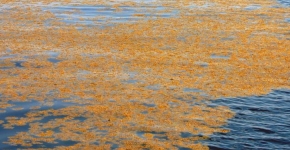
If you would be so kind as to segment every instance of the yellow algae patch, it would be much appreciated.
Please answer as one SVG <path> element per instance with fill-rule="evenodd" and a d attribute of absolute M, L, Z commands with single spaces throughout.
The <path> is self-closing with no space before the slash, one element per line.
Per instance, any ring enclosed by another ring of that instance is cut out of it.
<path fill-rule="evenodd" d="M 43 132 L 38 135 L 38 136 L 43 137 L 49 137 L 53 135 L 53 131 L 49 130 L 44 132 Z"/>
<path fill-rule="evenodd" d="M 3 109 L 5 109 L 9 107 L 12 107 L 13 105 L 3 102 L 0 103 L 0 108 Z"/>
<path fill-rule="evenodd" d="M 144 14 L 135 14 L 132 16 L 139 17 L 144 17 L 146 15 Z"/>
<path fill-rule="evenodd" d="M 205 6 L 205 2 L 181 0 L 176 2 L 156 0 L 153 4 L 157 6 L 161 5 L 176 9 L 181 12 L 174 18 L 158 18 L 154 20 L 141 20 L 129 24 L 125 23 L 103 28 L 82 26 L 81 30 L 77 29 L 78 25 L 67 25 L 48 11 L 44 12 L 38 7 L 17 7 L 17 4 L 7 0 L 2 3 L 7 3 L 14 8 L 2 11 L 6 15 L 1 15 L 0 49 L 5 57 L 7 49 L 11 50 L 11 55 L 20 55 L 13 58 L 0 59 L 0 77 L 1 110 L 12 106 L 9 101 L 26 101 L 37 100 L 48 109 L 38 110 L 42 107 L 32 106 L 26 117 L 7 117 L 3 127 L 9 129 L 15 126 L 29 126 L 29 130 L 10 137 L 7 143 L 30 147 L 35 144 L 52 143 L 58 141 L 74 141 L 79 143 L 65 148 L 70 149 L 88 148 L 108 149 L 115 144 L 121 149 L 177 149 L 177 146 L 195 149 L 208 149 L 195 141 L 205 140 L 215 132 L 226 133 L 230 131 L 220 128 L 235 114 L 224 106 L 210 107 L 204 102 L 214 98 L 256 95 L 268 93 L 272 88 L 290 88 L 289 77 L 290 59 L 289 25 L 285 22 L 282 14 L 289 12 L 289 8 L 272 8 L 274 1 L 238 1 L 234 4 L 227 1 L 216 0 L 208 1 L 217 4 L 195 10 L 190 9 L 192 5 Z M 84 1 L 80 4 L 112 4 L 116 9 L 124 5 L 135 6 L 140 4 L 128 1 L 121 3 L 114 1 Z M 259 4 L 261 8 L 253 12 L 242 9 L 251 4 Z M 53 20 L 51 26 L 47 26 L 43 23 L 49 18 Z M 185 138 L 180 135 L 187 132 L 190 136 Z M 59 1 L 66 5 L 72 1 Z M 24 5 L 35 1 L 23 1 Z M 53 109 L 58 103 L 61 107 Z M 53 1 L 46 1 L 42 3 L 50 3 Z M 241 9 L 232 7 L 238 5 Z M 55 148 L 66 149 L 60 146 Z"/>

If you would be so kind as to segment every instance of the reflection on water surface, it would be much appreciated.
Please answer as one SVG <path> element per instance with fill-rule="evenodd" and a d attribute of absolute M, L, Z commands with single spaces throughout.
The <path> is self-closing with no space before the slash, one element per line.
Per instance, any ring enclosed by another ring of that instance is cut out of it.
<path fill-rule="evenodd" d="M 288 149 L 290 141 L 289 140 L 289 124 L 288 124 L 290 116 L 289 110 L 290 102 L 289 100 L 290 92 L 289 90 L 281 89 L 279 90 L 275 90 L 270 93 L 266 95 L 259 96 L 245 97 L 232 98 L 220 99 L 216 100 L 212 106 L 217 105 L 222 105 L 229 106 L 232 110 L 236 112 L 236 116 L 228 121 L 228 125 L 225 127 L 231 129 L 231 132 L 224 134 L 215 134 L 209 139 L 211 140 L 205 142 L 213 149 L 219 148 L 226 149 L 274 149 Z"/>

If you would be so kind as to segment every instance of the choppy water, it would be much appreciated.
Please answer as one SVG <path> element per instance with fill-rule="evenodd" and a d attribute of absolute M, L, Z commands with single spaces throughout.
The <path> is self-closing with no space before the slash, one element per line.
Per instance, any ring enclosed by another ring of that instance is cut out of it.
<path fill-rule="evenodd" d="M 214 134 L 209 141 L 204 142 L 209 145 L 211 149 L 278 149 L 289 149 L 290 143 L 290 99 L 290 90 L 284 89 L 275 90 L 268 94 L 260 96 L 244 97 L 231 98 L 219 99 L 214 102 L 214 104 L 221 105 L 229 106 L 236 114 L 236 116 L 228 121 L 228 125 L 226 126 L 231 132 L 224 134 Z"/>

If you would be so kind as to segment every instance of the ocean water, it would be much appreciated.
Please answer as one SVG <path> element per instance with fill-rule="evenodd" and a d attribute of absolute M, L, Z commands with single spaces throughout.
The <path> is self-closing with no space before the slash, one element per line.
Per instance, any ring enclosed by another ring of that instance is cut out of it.
<path fill-rule="evenodd" d="M 236 115 L 227 121 L 227 124 L 222 126 L 222 128 L 229 129 L 229 133 L 215 133 L 205 140 L 201 140 L 202 144 L 206 145 L 211 149 L 290 149 L 290 89 L 273 89 L 269 94 L 245 97 L 221 98 L 207 102 L 203 102 L 207 107 L 214 108 L 218 106 L 228 106 Z M 149 8 L 143 9 L 141 7 L 122 6 L 123 11 L 118 12 L 113 8 L 101 5 L 97 6 L 81 5 L 83 6 L 66 5 L 68 6 L 49 6 L 41 8 L 45 11 L 50 11 L 55 15 L 57 19 L 61 19 L 66 25 L 81 25 L 90 26 L 93 24 L 102 27 L 113 26 L 117 23 L 132 23 L 144 19 L 142 16 L 149 20 L 153 20 L 157 18 L 169 18 L 177 16 L 180 12 L 177 10 L 173 9 L 164 13 L 165 7 L 161 6 L 150 8 L 150 13 L 145 11 Z M 15 106 L 5 109 L 1 109 L 0 118 L 2 119 L 13 116 L 24 117 L 28 112 L 33 112 L 32 107 L 41 107 L 37 110 L 61 109 L 78 104 L 65 102 L 74 98 L 70 98 L 66 99 L 56 99 L 52 101 L 53 105 L 46 105 L 32 99 L 25 102 L 9 101 L 10 104 Z M 14 136 L 19 132 L 25 132 L 29 130 L 29 125 L 17 126 L 12 129 L 7 129 L 3 126 L 0 126 L 0 149 L 9 149 L 26 148 L 28 147 L 17 145 L 10 145 L 6 143 L 10 136 Z M 68 140 L 64 141 L 58 140 L 57 143 L 49 143 L 35 144 L 30 148 L 55 148 L 58 146 L 71 146 L 78 142 Z M 58 59 L 59 52 L 47 52 L 48 57 L 47 60 L 55 65 L 63 60 Z M 45 123 L 65 116 L 59 116 L 49 116 L 41 119 L 38 123 Z M 231 57 L 227 55 L 218 55 L 212 54 L 211 58 L 217 60 L 227 60 Z M 202 90 L 195 88 L 185 88 L 182 92 L 189 93 L 201 93 Z M 25 69 L 24 61 L 13 61 L 15 67 L 19 69 Z M 134 79 L 134 74 L 129 79 L 123 82 L 127 84 L 135 84 L 139 81 Z M 150 133 L 160 136 L 159 139 L 167 140 L 164 132 L 152 132 Z M 290 6 L 290 0 L 278 0 L 285 8 Z M 261 8 L 255 5 L 250 5 L 244 9 L 251 11 Z M 13 54 L 0 57 L 0 61 L 18 56 Z M 148 89 L 157 91 L 160 89 L 160 85 L 147 86 Z M 182 132 L 180 136 L 186 138 L 192 136 L 190 133 Z M 146 132 L 136 132 L 137 136 L 143 137 Z M 82 122 L 85 118 L 73 118 L 73 120 Z M 118 144 L 112 144 L 111 150 L 118 148 Z M 1 70 L 8 70 L 14 67 L 0 67 Z M 148 107 L 155 107 L 155 103 L 149 104 L 143 104 Z M 51 26 L 51 20 L 47 20 L 46 25 Z M 176 147 L 181 150 L 186 150 L 188 148 Z M 97 20 L 94 20 L 96 15 L 101 17 Z M 285 18 L 285 22 L 290 22 L 289 18 Z M 200 65 L 207 68 L 207 63 Z M 89 73 L 83 70 L 82 74 Z M 8 123 L 7 119 L 3 124 Z M 141 15 L 135 16 L 136 13 Z M 19 107 L 23 108 L 18 110 Z M 0 92 L 0 97 L 2 96 Z"/>
<path fill-rule="evenodd" d="M 236 116 L 228 121 L 228 123 L 225 127 L 232 132 L 225 134 L 215 134 L 211 137 L 209 141 L 205 141 L 206 145 L 207 143 L 211 149 L 263 149 L 267 150 L 276 149 L 289 149 L 290 137 L 289 138 L 290 130 L 290 126 L 289 122 L 290 114 L 290 89 L 280 89 L 278 90 L 274 90 L 270 93 L 266 95 L 246 97 L 229 98 L 219 99 L 212 104 L 229 106 L 235 113 L 236 111 Z"/>
<path fill-rule="evenodd" d="M 178 11 L 174 10 L 164 13 L 160 12 L 166 9 L 162 6 L 156 7 L 150 6 L 137 7 L 127 6 L 123 6 L 119 7 L 123 11 L 117 11 L 116 9 L 109 6 L 101 5 L 96 5 L 92 6 L 88 5 L 76 5 L 78 6 L 71 5 L 71 6 L 68 5 L 64 6 L 51 6 L 42 8 L 45 11 L 49 11 L 55 14 L 56 18 L 60 18 L 64 23 L 71 25 L 79 24 L 89 26 L 99 26 L 103 27 L 112 26 L 118 23 L 133 23 L 139 20 L 148 18 L 152 19 L 157 18 L 164 18 L 173 17 L 178 15 Z M 136 14 L 140 14 L 145 17 L 133 16 Z M 94 19 L 97 15 L 100 19 Z M 50 25 L 48 20 L 47 25 Z"/>
<path fill-rule="evenodd" d="M 290 6 L 290 1 L 288 0 L 278 0 L 278 2 L 285 6 L 289 6 L 288 7 Z"/>

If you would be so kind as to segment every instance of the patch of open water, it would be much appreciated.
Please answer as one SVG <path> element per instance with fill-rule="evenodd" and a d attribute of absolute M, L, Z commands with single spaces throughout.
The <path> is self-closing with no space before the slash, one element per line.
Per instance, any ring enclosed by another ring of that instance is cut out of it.
<path fill-rule="evenodd" d="M 290 143 L 290 89 L 280 89 L 279 90 L 275 90 L 270 93 L 266 95 L 258 96 L 245 97 L 229 98 L 224 98 L 213 101 L 210 105 L 211 106 L 221 105 L 230 107 L 230 109 L 236 113 L 235 117 L 229 120 L 227 125 L 224 127 L 230 130 L 230 132 L 226 134 L 215 134 L 211 136 L 210 140 L 203 142 L 206 144 L 212 149 L 267 149 L 271 150 L 274 149 L 289 149 Z"/>
<path fill-rule="evenodd" d="M 290 0 L 277 0 L 278 2 L 285 6 L 288 6 L 289 8 L 290 4 Z"/>
<path fill-rule="evenodd" d="M 145 20 L 157 18 L 167 18 L 177 16 L 179 10 L 172 10 L 167 12 L 163 12 L 166 8 L 162 6 L 142 6 L 138 7 L 126 6 L 121 6 L 117 8 L 113 8 L 112 6 L 98 5 L 94 6 L 86 5 L 68 5 L 64 6 L 52 6 L 43 8 L 44 11 L 51 11 L 56 17 L 60 19 L 67 24 L 80 24 L 90 26 L 94 26 L 98 25 L 103 26 L 103 25 L 110 26 L 116 23 L 133 23 L 141 19 Z M 49 26 L 51 20 L 49 20 L 45 23 Z"/>

